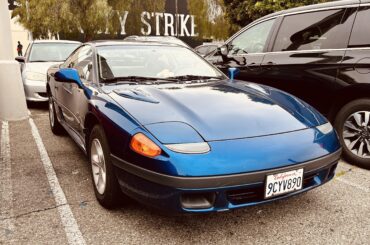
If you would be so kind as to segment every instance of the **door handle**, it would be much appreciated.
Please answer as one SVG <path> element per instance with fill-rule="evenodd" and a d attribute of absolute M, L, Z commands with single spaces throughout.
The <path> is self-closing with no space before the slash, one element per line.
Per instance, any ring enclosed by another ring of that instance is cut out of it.
<path fill-rule="evenodd" d="M 253 71 L 259 68 L 261 66 L 257 63 L 253 62 L 249 64 L 247 64 L 247 68 L 248 68 L 252 71 Z"/>
<path fill-rule="evenodd" d="M 265 66 L 267 70 L 268 69 L 272 69 L 273 66 L 277 64 L 271 61 L 268 62 L 267 62 Z"/>

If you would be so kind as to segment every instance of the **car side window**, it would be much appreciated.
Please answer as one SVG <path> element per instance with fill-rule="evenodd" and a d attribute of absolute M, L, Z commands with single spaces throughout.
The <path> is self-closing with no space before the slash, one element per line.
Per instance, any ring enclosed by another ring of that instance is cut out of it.
<path fill-rule="evenodd" d="M 92 69 L 93 57 L 92 48 L 89 46 L 83 46 L 80 51 L 77 53 L 76 58 L 74 61 L 72 61 L 70 65 L 77 70 L 79 74 L 82 81 L 85 82 L 91 82 L 92 80 Z"/>
<path fill-rule="evenodd" d="M 75 68 L 78 72 L 80 77 L 83 82 L 91 82 L 92 80 L 92 71 L 93 55 L 91 46 L 87 45 L 80 47 L 75 53 L 70 56 L 64 64 L 63 67 L 68 68 Z"/>
<path fill-rule="evenodd" d="M 310 50 L 345 48 L 346 46 L 346 41 L 343 37 L 343 33 L 342 29 L 346 26 L 341 24 L 346 9 L 337 9 L 335 10 L 327 10 L 286 16 L 283 20 L 272 51 Z"/>
<path fill-rule="evenodd" d="M 229 55 L 239 55 L 251 53 L 259 53 L 263 52 L 265 46 L 270 32 L 274 23 L 275 19 L 271 19 L 255 25 L 249 28 L 239 35 L 229 43 Z"/>
<path fill-rule="evenodd" d="M 196 51 L 201 54 L 203 55 L 207 54 L 208 48 L 208 46 L 202 46 L 204 47 L 199 47 Z"/>
<path fill-rule="evenodd" d="M 349 44 L 349 47 L 370 47 L 370 32 L 366 30 L 368 30 L 368 26 L 370 22 L 370 7 L 361 7 L 358 12 L 356 18 L 355 23 L 353 27 L 351 36 Z"/>

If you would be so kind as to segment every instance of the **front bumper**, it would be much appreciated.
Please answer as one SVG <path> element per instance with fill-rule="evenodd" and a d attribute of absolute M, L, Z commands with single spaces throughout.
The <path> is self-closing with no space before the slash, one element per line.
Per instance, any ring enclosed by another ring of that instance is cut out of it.
<path fill-rule="evenodd" d="M 171 213 L 203 213 L 217 211 L 222 211 L 265 203 L 295 195 L 312 189 L 325 183 L 334 177 L 336 167 L 342 150 L 338 151 L 324 157 L 303 163 L 280 168 L 247 173 L 220 176 L 198 177 L 182 177 L 165 175 L 145 169 L 129 163 L 112 155 L 111 159 L 117 170 L 116 172 L 122 191 L 126 194 L 142 203 L 162 210 Z M 304 177 L 303 188 L 299 191 L 290 193 L 270 199 L 264 199 L 264 185 L 266 176 L 272 174 L 287 171 L 304 168 Z M 209 202 L 208 208 L 202 204 Z"/>
<path fill-rule="evenodd" d="M 24 88 L 27 102 L 28 101 L 42 102 L 48 100 L 46 90 L 46 82 L 44 81 L 37 81 L 25 79 L 24 82 Z"/>

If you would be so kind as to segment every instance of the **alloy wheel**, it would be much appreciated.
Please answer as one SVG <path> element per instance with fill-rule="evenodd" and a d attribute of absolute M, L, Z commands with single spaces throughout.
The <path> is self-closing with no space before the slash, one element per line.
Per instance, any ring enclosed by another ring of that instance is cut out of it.
<path fill-rule="evenodd" d="M 96 189 L 97 190 L 99 194 L 103 195 L 105 191 L 106 187 L 106 167 L 104 155 L 102 146 L 99 140 L 95 138 L 92 141 L 90 154 L 92 167 L 93 179 Z"/>
<path fill-rule="evenodd" d="M 346 147 L 350 151 L 357 156 L 363 158 L 370 158 L 370 111 L 359 111 L 350 115 L 346 120 L 344 124 L 342 136 Z"/>

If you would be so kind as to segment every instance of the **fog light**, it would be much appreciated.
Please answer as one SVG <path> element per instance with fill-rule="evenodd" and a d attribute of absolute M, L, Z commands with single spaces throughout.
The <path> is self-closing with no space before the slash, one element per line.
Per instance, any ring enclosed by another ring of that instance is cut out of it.
<path fill-rule="evenodd" d="M 182 194 L 181 199 L 181 203 L 183 208 L 190 209 L 205 209 L 213 207 L 215 201 L 216 195 L 215 193 L 193 193 L 191 194 Z"/>

